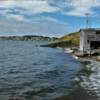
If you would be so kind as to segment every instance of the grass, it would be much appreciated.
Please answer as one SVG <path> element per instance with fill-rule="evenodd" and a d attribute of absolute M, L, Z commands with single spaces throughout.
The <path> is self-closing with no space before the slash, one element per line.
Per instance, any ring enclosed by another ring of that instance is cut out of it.
<path fill-rule="evenodd" d="M 50 44 L 49 44 L 45 46 L 58 47 L 66 47 L 79 46 L 80 37 L 80 33 L 78 32 L 73 32 L 75 33 L 71 33 L 60 38 L 54 41 Z"/>

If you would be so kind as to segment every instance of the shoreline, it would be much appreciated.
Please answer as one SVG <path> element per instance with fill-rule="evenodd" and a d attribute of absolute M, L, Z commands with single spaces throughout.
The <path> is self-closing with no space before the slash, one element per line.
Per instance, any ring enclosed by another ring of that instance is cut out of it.
<path fill-rule="evenodd" d="M 84 81 L 84 77 L 88 78 L 88 80 L 90 76 L 92 81 L 93 80 L 96 78 L 92 77 L 92 75 L 96 75 L 96 73 L 97 69 L 100 64 L 100 60 L 99 62 L 95 57 L 95 56 L 90 57 L 92 56 L 87 57 L 89 56 L 83 57 L 78 57 L 72 52 L 67 52 L 67 50 L 64 52 L 67 53 L 72 54 L 73 58 L 75 59 L 84 65 L 80 71 L 79 72 L 76 78 L 75 81 L 76 84 L 75 87 L 71 93 L 68 94 L 70 95 L 66 95 L 59 98 L 54 99 L 57 100 L 98 100 L 99 96 L 98 97 L 97 91 L 94 90 L 96 89 L 92 90 L 91 91 L 92 87 L 88 88 L 90 87 L 86 85 L 89 83 L 89 82 L 85 80 Z M 80 73 L 82 73 L 82 71 L 87 71 L 83 73 L 88 74 L 90 75 L 88 76 L 84 76 L 83 74 L 83 78 L 81 74 L 79 74 Z M 93 83 L 94 81 L 90 84 L 95 85 L 97 86 L 93 88 L 95 88 L 99 87 L 99 85 L 95 83 Z M 85 85 L 81 86 L 83 82 L 83 85 L 85 82 Z M 97 82 L 100 80 L 96 80 Z M 90 90 L 87 89 L 89 88 Z"/>
<path fill-rule="evenodd" d="M 72 54 L 73 57 L 80 62 L 88 62 L 86 61 L 92 62 L 96 62 L 100 63 L 100 56 L 99 55 L 93 56 L 95 55 L 87 56 L 89 55 L 84 56 L 80 56 L 76 55 L 76 51 L 75 50 L 71 48 L 66 48 L 58 47 L 56 48 L 61 49 L 66 53 Z"/>
<path fill-rule="evenodd" d="M 88 92 L 90 91 L 87 91 L 87 89 L 81 86 L 81 81 L 82 81 L 80 76 L 78 72 L 77 78 L 76 76 L 77 79 L 75 79 L 75 86 L 72 91 L 72 92 L 67 95 L 65 95 L 61 97 L 54 99 L 57 100 L 98 100 L 98 99 L 97 95 L 92 94 L 92 91 Z M 92 60 L 87 59 L 89 60 L 83 59 L 85 60 L 81 59 L 80 62 L 82 63 L 86 63 L 86 67 L 88 65 L 90 65 L 94 63 L 99 63 L 95 61 L 92 62 Z M 82 72 L 84 68 L 84 65 L 83 67 L 79 72 Z M 93 90 L 93 92 L 94 92 L 94 91 Z"/>

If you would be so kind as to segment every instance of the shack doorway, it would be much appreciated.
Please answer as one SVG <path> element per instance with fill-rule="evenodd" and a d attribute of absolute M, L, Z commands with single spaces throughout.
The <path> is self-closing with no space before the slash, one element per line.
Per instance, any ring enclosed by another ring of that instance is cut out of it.
<path fill-rule="evenodd" d="M 100 47 L 100 41 L 91 41 L 90 44 L 91 49 L 99 49 Z"/>

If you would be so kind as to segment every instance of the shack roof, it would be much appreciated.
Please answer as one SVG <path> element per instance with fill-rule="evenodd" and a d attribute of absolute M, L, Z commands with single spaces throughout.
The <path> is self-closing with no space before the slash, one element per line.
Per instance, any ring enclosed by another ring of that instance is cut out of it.
<path fill-rule="evenodd" d="M 100 31 L 100 28 L 88 28 L 86 29 L 80 29 L 79 33 L 81 31 Z"/>

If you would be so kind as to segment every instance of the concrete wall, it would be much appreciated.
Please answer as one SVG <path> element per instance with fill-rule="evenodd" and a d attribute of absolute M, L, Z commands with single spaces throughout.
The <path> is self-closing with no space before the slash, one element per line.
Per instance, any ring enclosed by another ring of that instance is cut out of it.
<path fill-rule="evenodd" d="M 96 30 L 92 29 L 88 29 L 84 30 L 81 30 L 80 33 L 80 51 L 84 53 L 86 52 L 86 53 L 90 51 L 91 49 L 90 45 L 91 41 L 100 41 L 100 34 L 96 34 Z"/>

